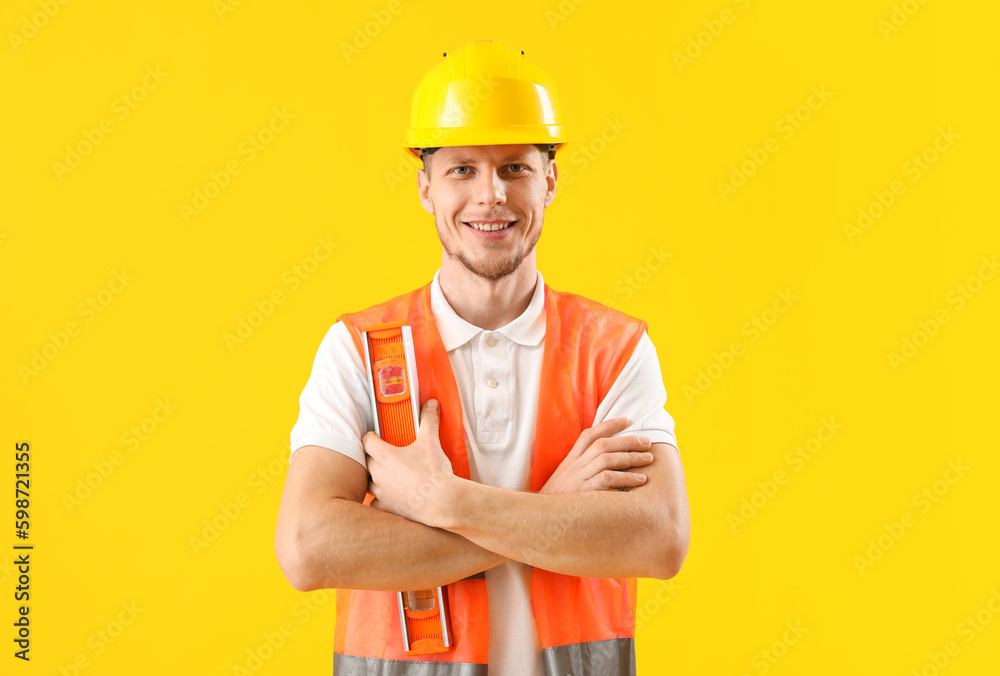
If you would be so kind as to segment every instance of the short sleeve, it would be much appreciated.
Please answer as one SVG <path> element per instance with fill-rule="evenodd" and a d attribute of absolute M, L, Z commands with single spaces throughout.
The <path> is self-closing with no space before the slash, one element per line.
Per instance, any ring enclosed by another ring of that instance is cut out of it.
<path fill-rule="evenodd" d="M 308 445 L 322 446 L 346 455 L 366 467 L 366 459 L 361 440 L 362 435 L 375 427 L 367 385 L 367 375 L 349 331 L 343 321 L 338 321 L 329 330 L 322 340 L 314 360 L 310 376 L 299 398 L 300 409 L 298 418 L 290 434 L 291 452 Z"/>
<path fill-rule="evenodd" d="M 652 443 L 667 443 L 677 447 L 674 431 L 674 420 L 665 408 L 667 397 L 655 348 L 648 334 L 644 332 L 633 353 L 596 412 L 594 424 L 618 417 L 627 416 L 630 422 L 629 426 L 617 435 L 640 435 L 648 437 Z"/>

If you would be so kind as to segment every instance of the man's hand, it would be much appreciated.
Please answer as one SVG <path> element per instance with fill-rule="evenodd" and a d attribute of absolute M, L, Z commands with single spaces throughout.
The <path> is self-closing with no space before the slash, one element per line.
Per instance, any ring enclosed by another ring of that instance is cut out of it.
<path fill-rule="evenodd" d="M 435 496 L 454 475 L 450 461 L 440 445 L 439 428 L 440 414 L 437 400 L 429 399 L 421 409 L 418 433 L 415 441 L 406 447 L 397 447 L 386 442 L 373 432 L 369 431 L 361 439 L 367 458 L 367 468 L 371 476 L 367 491 L 376 497 L 370 504 L 381 510 L 416 522 L 427 523 L 429 510 L 433 509 Z"/>
<path fill-rule="evenodd" d="M 625 429 L 629 423 L 628 418 L 622 417 L 605 421 L 583 431 L 573 447 L 539 492 L 551 494 L 613 489 L 625 490 L 644 484 L 646 480 L 645 474 L 623 471 L 648 465 L 653 461 L 653 453 L 646 452 L 652 445 L 647 437 L 628 436 L 610 437 L 614 433 Z"/>

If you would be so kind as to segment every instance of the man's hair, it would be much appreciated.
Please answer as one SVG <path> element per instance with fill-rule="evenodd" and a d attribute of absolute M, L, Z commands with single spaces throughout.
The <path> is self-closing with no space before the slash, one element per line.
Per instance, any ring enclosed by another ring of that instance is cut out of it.
<path fill-rule="evenodd" d="M 417 148 L 420 158 L 423 162 L 424 168 L 426 171 L 429 167 L 429 157 L 440 148 L 438 147 L 431 147 L 427 148 Z M 554 159 L 556 154 L 556 148 L 555 144 L 534 144 L 548 160 Z"/>

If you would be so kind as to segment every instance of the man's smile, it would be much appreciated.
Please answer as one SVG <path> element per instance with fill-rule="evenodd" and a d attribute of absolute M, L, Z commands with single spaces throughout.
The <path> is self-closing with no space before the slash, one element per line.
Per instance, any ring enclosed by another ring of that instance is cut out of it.
<path fill-rule="evenodd" d="M 509 231 L 517 224 L 517 221 L 461 221 L 465 226 L 474 231 L 476 236 L 485 239 L 497 239 L 506 236 Z"/>

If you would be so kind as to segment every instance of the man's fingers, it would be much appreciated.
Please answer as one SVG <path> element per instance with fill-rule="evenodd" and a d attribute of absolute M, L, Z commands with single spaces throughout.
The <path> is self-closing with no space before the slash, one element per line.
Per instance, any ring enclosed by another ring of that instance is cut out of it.
<path fill-rule="evenodd" d="M 606 420 L 591 427 L 587 430 L 594 434 L 594 439 L 598 438 L 608 436 L 624 429 L 628 426 L 630 422 L 628 418 L 623 416 Z"/>
<path fill-rule="evenodd" d="M 633 487 L 640 486 L 645 483 L 646 479 L 645 475 L 639 473 L 627 472 L 612 470 L 605 470 L 586 482 L 584 485 L 585 490 L 606 490 L 627 487 Z"/>
<path fill-rule="evenodd" d="M 583 455 L 582 459 L 589 462 L 591 460 L 598 457 L 602 454 L 611 452 L 632 451 L 646 451 L 652 447 L 648 437 L 633 435 L 623 435 L 603 438 L 596 440 Z"/>
<path fill-rule="evenodd" d="M 592 468 L 595 472 L 609 469 L 616 470 L 620 470 L 635 467 L 642 467 L 648 465 L 653 462 L 653 457 L 651 453 L 646 453 L 634 451 L 625 451 L 623 452 L 614 452 L 604 453 L 597 457 L 588 465 L 588 469 Z"/>
<path fill-rule="evenodd" d="M 380 436 L 373 431 L 370 430 L 364 434 L 361 439 L 362 445 L 383 441 Z"/>
<path fill-rule="evenodd" d="M 571 454 L 581 455 L 589 449 L 599 439 L 609 436 L 626 428 L 630 420 L 626 417 L 619 417 L 606 420 L 591 427 L 584 430 L 571 451 Z"/>

